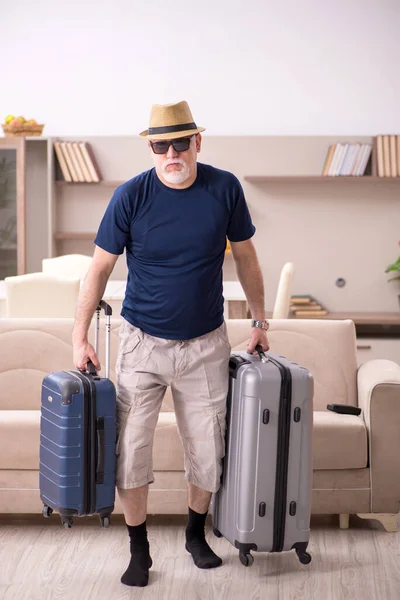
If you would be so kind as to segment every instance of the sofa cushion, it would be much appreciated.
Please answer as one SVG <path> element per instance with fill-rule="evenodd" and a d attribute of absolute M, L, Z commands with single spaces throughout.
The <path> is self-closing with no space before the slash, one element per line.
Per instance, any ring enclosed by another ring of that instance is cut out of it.
<path fill-rule="evenodd" d="M 0 469 L 16 469 L 35 470 L 39 469 L 40 427 L 40 410 L 0 410 Z"/>
<path fill-rule="evenodd" d="M 363 418 L 352 415 L 347 415 L 339 414 L 327 411 L 314 411 L 313 440 L 313 468 L 316 470 L 326 470 L 357 469 L 366 467 L 368 454 L 367 445 L 367 430 Z"/>
<path fill-rule="evenodd" d="M 367 430 L 363 419 L 352 415 L 342 415 L 325 411 L 315 411 L 314 415 L 313 436 L 313 468 L 319 470 L 361 469 L 367 467 Z M 183 469 L 183 451 L 176 424 L 175 413 L 169 412 L 160 412 L 158 424 L 156 428 L 154 440 L 154 469 L 160 471 L 168 470 L 172 471 Z"/>
<path fill-rule="evenodd" d="M 14 469 L 35 470 L 39 469 L 40 433 L 40 411 L 0 410 L 0 469 Z M 182 446 L 176 425 L 175 412 L 160 412 L 159 418 L 154 437 L 154 470 L 163 471 L 183 471 L 183 455 Z"/>
<path fill-rule="evenodd" d="M 2 392 L 0 396 L 0 410 L 6 409 L 15 410 L 31 410 L 40 409 L 41 397 L 41 387 L 44 376 L 54 371 L 73 369 L 72 334 L 74 319 L 27 319 L 11 318 L 0 320 L 0 388 Z M 115 382 L 115 373 L 114 368 L 118 347 L 118 336 L 120 319 L 111 327 L 111 377 Z M 100 358 L 103 368 L 100 374 L 104 373 L 104 324 L 102 324 L 100 338 Z M 94 333 L 94 328 L 92 323 L 89 334 L 89 339 L 93 341 Z"/>
<path fill-rule="evenodd" d="M 314 380 L 314 409 L 319 411 L 326 410 L 327 403 L 333 403 L 357 405 L 357 360 L 355 327 L 353 322 L 348 320 L 300 319 L 271 319 L 268 335 L 270 346 L 270 351 L 275 354 L 282 355 L 305 367 L 312 373 Z M 232 350 L 245 350 L 250 332 L 250 322 L 243 319 L 227 319 L 227 327 Z"/>
<path fill-rule="evenodd" d="M 13 318 L 11 319 L 0 319 L 0 388 L 2 392 L 0 396 L 0 410 L 6 409 L 13 410 L 31 410 L 40 409 L 41 389 L 43 379 L 49 372 L 73 369 L 72 332 L 75 319 L 25 319 Z M 122 321 L 121 317 L 112 318 L 111 333 L 110 358 L 110 378 L 115 383 L 115 366 L 119 345 L 119 332 Z M 105 326 L 102 318 L 99 337 L 100 345 L 99 358 L 102 365 L 101 376 L 104 372 Z M 168 387 L 161 411 L 174 411 L 171 392 Z M 94 326 L 93 321 L 89 331 L 89 340 L 94 340 Z"/>
<path fill-rule="evenodd" d="M 313 468 L 319 470 L 366 468 L 367 464 L 367 433 L 363 418 L 321 411 L 315 411 L 314 416 L 313 441 Z M 40 423 L 40 411 L 7 411 L 0 411 L 0 469 L 16 469 L 35 470 L 39 468 Z M 176 423 L 175 412 L 160 412 L 158 423 L 155 432 L 153 457 L 154 471 L 183 471 L 183 450 Z"/>
<path fill-rule="evenodd" d="M 357 372 L 356 340 L 354 323 L 349 320 L 301 319 L 272 319 L 269 334 L 271 352 L 289 357 L 294 361 L 310 370 L 314 378 L 314 410 L 325 410 L 328 402 L 357 405 Z M 73 368 L 71 339 L 74 319 L 0 319 L 0 409 L 21 410 L 40 409 L 40 391 L 42 378 L 51 371 Z M 250 332 L 250 319 L 227 319 L 227 328 L 232 350 L 245 350 Z M 119 344 L 119 330 L 122 320 L 119 316 L 111 320 L 111 379 L 115 382 L 115 365 Z M 171 394 L 168 388 L 162 407 L 163 412 L 173 410 Z M 104 363 L 104 322 L 102 322 L 100 333 L 100 362 Z M 94 327 L 92 322 L 88 339 L 93 340 Z"/>

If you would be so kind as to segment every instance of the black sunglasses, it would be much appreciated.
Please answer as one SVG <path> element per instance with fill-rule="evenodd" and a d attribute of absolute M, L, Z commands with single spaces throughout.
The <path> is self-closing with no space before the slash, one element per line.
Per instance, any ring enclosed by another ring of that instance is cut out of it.
<path fill-rule="evenodd" d="M 183 152 L 188 150 L 190 146 L 190 143 L 194 136 L 185 137 L 172 140 L 154 141 L 150 141 L 151 148 L 155 154 L 166 154 L 168 151 L 171 144 L 173 148 L 176 152 Z"/>

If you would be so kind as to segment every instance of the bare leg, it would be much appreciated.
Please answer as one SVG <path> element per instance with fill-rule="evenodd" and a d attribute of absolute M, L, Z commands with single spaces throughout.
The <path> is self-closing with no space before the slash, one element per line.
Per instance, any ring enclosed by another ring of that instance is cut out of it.
<path fill-rule="evenodd" d="M 123 508 L 126 524 L 132 526 L 138 526 L 146 520 L 147 512 L 148 484 L 145 485 L 137 488 L 125 489 L 118 488 L 118 492 Z"/>
<path fill-rule="evenodd" d="M 127 569 L 121 578 L 121 582 L 130 586 L 137 586 L 142 587 L 147 585 L 148 581 L 148 573 L 152 563 L 147 536 L 146 521 L 147 510 L 148 484 L 140 487 L 131 489 L 124 489 L 118 488 L 118 492 L 123 508 L 126 523 L 129 531 L 130 541 L 131 560 Z"/>
<path fill-rule="evenodd" d="M 203 514 L 208 511 L 211 499 L 212 494 L 210 492 L 203 490 L 192 484 L 188 484 L 188 493 L 189 501 L 188 503 L 190 508 L 198 513 Z"/>

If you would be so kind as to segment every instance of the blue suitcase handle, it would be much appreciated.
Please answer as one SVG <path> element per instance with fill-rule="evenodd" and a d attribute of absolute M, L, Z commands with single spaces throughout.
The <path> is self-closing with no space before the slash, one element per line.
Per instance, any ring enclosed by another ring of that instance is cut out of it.
<path fill-rule="evenodd" d="M 92 361 L 90 359 L 87 364 L 87 371 L 90 375 L 95 376 L 97 376 L 97 371 Z"/>

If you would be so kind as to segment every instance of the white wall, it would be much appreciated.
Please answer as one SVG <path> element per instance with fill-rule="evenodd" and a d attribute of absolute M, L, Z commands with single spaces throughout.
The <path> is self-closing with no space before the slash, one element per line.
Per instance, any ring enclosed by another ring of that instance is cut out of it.
<path fill-rule="evenodd" d="M 246 0 L 208 0 L 167 2 L 160 0 L 65 0 L 60 4 L 52 0 L 13 0 L 5 3 L 0 13 L 0 53 L 2 60 L 0 91 L 0 120 L 11 111 L 46 123 L 45 135 L 135 135 L 147 126 L 151 104 L 188 100 L 198 124 L 207 128 L 200 160 L 231 170 L 239 175 L 274 172 L 274 161 L 262 151 L 245 152 L 238 138 L 227 152 L 215 136 L 288 135 L 330 135 L 337 139 L 382 133 L 400 133 L 400 0 Z M 385 266 L 398 257 L 400 209 L 397 187 L 333 188 L 330 192 L 318 185 L 298 188 L 244 185 L 257 230 L 256 241 L 265 278 L 268 309 L 272 307 L 281 266 L 286 259 L 296 262 L 295 293 L 312 293 L 331 310 L 398 310 L 398 284 L 386 284 Z M 132 164 L 133 175 L 148 155 L 145 150 Z M 236 277 L 233 266 L 226 261 L 225 278 Z M 101 163 L 110 153 L 94 144 Z M 336 277 L 346 277 L 346 288 L 335 287 Z M 327 147 L 320 151 L 317 172 L 321 170 Z M 288 168 L 301 172 L 302 157 Z M 106 187 L 101 193 L 102 202 L 109 201 Z M 113 173 L 112 180 L 123 176 Z"/>
<path fill-rule="evenodd" d="M 303 135 L 335 134 L 371 135 L 381 132 L 400 132 L 399 96 L 400 0 L 337 0 L 329 3 L 322 0 L 211 0 L 175 0 L 169 3 L 162 0 L 68 0 L 58 3 L 53 0 L 13 0 L 2 7 L 0 21 L 1 90 L 0 97 L 0 120 L 11 112 L 46 123 L 45 135 L 120 134 L 134 135 L 146 127 L 151 104 L 189 100 L 196 121 L 212 135 Z"/>

